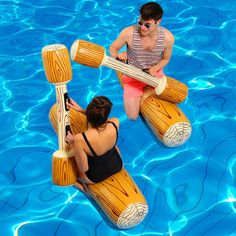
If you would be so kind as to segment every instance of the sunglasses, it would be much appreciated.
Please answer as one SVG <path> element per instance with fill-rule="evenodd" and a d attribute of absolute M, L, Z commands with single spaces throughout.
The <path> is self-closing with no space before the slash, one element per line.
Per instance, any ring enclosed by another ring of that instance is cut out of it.
<path fill-rule="evenodd" d="M 144 25 L 146 29 L 149 29 L 151 25 L 151 23 L 145 23 L 145 25 L 142 21 L 138 21 L 138 23 L 141 27 L 142 26 Z M 156 24 L 159 19 L 158 18 L 155 22 L 155 24 Z"/>

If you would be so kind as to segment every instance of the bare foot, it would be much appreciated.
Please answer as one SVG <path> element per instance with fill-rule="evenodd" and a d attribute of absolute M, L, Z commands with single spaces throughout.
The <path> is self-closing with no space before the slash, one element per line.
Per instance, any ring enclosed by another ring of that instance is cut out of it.
<path fill-rule="evenodd" d="M 75 187 L 82 192 L 87 195 L 87 192 L 84 186 L 81 182 L 77 181 L 73 186 Z"/>

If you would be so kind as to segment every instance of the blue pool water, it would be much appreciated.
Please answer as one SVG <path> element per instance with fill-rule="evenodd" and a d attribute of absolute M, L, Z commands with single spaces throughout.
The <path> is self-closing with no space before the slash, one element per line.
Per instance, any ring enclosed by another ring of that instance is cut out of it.
<path fill-rule="evenodd" d="M 175 148 L 164 147 L 159 141 L 155 140 L 140 118 L 134 123 L 127 119 L 123 108 L 122 89 L 119 84 L 114 71 L 107 68 L 92 69 L 73 63 L 73 79 L 68 86 L 69 94 L 84 107 L 94 95 L 108 95 L 114 104 L 112 115 L 120 118 L 121 122 L 119 145 L 126 168 L 139 186 L 146 198 L 149 205 L 149 213 L 143 222 L 135 228 L 123 231 L 112 228 L 103 218 L 87 198 L 73 187 L 59 187 L 52 184 L 51 175 L 51 155 L 58 147 L 56 136 L 48 121 L 48 111 L 55 101 L 55 88 L 46 81 L 41 58 L 41 50 L 45 45 L 59 43 L 64 44 L 69 48 L 76 38 L 88 40 L 108 48 L 121 29 L 136 22 L 139 8 L 145 1 L 123 0 L 85 0 L 81 1 L 71 0 L 47 0 L 14 0 L 0 2 L 0 64 L 1 102 L 0 121 L 0 236 L 55 236 L 120 235 L 221 236 L 236 236 L 236 94 L 235 90 L 236 66 L 235 45 L 236 31 L 236 2 L 232 0 L 219 1 L 213 0 L 181 0 L 159 1 L 165 12 L 162 25 L 175 34 L 175 45 L 172 58 L 164 72 L 189 86 L 189 97 L 180 106 L 191 122 L 193 130 L 192 136 L 186 144 Z"/>

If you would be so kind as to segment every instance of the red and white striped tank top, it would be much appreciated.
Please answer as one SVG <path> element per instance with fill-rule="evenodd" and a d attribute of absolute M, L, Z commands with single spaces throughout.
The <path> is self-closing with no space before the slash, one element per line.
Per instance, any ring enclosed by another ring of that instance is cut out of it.
<path fill-rule="evenodd" d="M 164 51 L 164 28 L 159 26 L 158 27 L 158 38 L 156 42 L 156 44 L 152 50 L 153 51 L 148 51 L 143 49 L 140 38 L 140 26 L 135 24 L 134 29 L 132 47 L 132 48 L 127 47 L 127 52 L 128 60 L 129 64 L 139 68 L 142 69 L 147 69 L 156 64 L 162 59 Z"/>

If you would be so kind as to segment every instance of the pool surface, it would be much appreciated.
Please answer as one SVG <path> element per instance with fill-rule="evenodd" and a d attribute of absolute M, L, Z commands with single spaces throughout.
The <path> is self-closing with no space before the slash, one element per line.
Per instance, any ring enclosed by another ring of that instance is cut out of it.
<path fill-rule="evenodd" d="M 51 107 L 55 102 L 55 87 L 46 81 L 41 56 L 41 48 L 47 45 L 58 43 L 66 45 L 68 49 L 76 39 L 83 39 L 102 45 L 108 51 L 109 46 L 123 28 L 136 22 L 138 17 L 138 10 L 145 1 L 85 0 L 81 1 L 71 0 L 64 1 L 14 0 L 0 2 L 0 64 L 1 102 L 0 121 L 0 236 L 100 236 L 143 235 L 196 236 L 236 236 L 236 94 L 235 90 L 236 68 L 236 2 L 228 0 L 223 1 L 183 0 L 159 1 L 165 12 L 162 25 L 175 34 L 175 44 L 171 61 L 165 69 L 166 74 L 189 85 L 189 97 L 179 106 L 192 123 L 192 135 L 186 144 L 175 148 L 167 148 L 154 138 L 140 117 L 135 123 L 128 120 L 123 107 L 123 92 L 114 71 L 104 67 L 93 69 L 72 62 L 73 79 L 68 85 L 69 95 L 85 107 L 94 95 L 107 95 L 114 103 L 112 116 L 118 116 L 121 122 L 120 135 L 118 143 L 126 168 L 142 191 L 149 205 L 149 213 L 142 223 L 136 227 L 128 230 L 118 230 L 111 226 L 87 198 L 73 187 L 61 187 L 53 185 L 51 177 L 51 155 L 58 147 L 57 138 L 48 120 L 48 114 Z"/>

